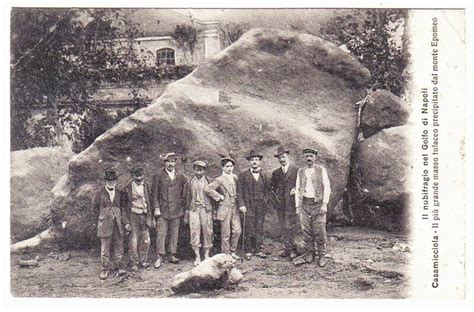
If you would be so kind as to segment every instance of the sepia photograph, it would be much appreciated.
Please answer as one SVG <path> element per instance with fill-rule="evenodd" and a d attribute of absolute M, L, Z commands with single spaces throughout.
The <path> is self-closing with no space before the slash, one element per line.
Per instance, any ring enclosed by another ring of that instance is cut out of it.
<path fill-rule="evenodd" d="M 465 179 L 466 26 L 465 9 L 355 8 L 231 8 L 49 7 L 38 3 L 38 7 L 10 6 L 10 106 L 10 219 L 10 295 L 16 298 L 232 298 L 395 299 L 442 296 L 465 299 L 466 272 L 465 243 L 466 197 Z"/>

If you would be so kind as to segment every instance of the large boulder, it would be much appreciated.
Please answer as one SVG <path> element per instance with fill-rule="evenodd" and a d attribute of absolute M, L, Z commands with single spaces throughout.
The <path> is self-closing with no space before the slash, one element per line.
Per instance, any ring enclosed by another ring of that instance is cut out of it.
<path fill-rule="evenodd" d="M 377 90 L 369 96 L 367 98 L 363 112 L 361 115 L 361 128 L 366 139 L 383 129 L 399 126 L 406 124 L 409 116 L 409 107 L 407 103 L 389 91 L 385 90 Z"/>
<path fill-rule="evenodd" d="M 271 29 L 257 29 L 248 32 L 235 43 L 217 55 L 185 78 L 168 85 L 163 94 L 148 107 L 136 112 L 96 139 L 94 143 L 71 161 L 67 175 L 56 185 L 53 209 L 53 222 L 61 227 L 71 246 L 78 247 L 83 243 L 97 242 L 90 211 L 92 195 L 102 181 L 104 168 L 115 168 L 119 176 L 119 187 L 130 179 L 129 169 L 137 162 L 144 164 L 147 179 L 163 164 L 158 155 L 173 151 L 181 155 L 177 168 L 189 176 L 192 171 L 192 162 L 199 157 L 209 162 L 209 173 L 214 177 L 221 173 L 219 154 L 234 150 L 237 158 L 237 171 L 245 169 L 248 164 L 244 157 L 249 149 L 258 148 L 265 157 L 263 165 L 268 172 L 279 165 L 273 155 L 278 144 L 284 144 L 292 150 L 292 156 L 299 165 L 303 165 L 301 151 L 305 146 L 312 146 L 320 151 L 320 161 L 328 170 L 332 185 L 330 209 L 339 201 L 347 181 L 351 148 L 356 134 L 357 112 L 354 104 L 364 97 L 365 84 L 370 77 L 369 71 L 351 56 L 334 45 L 312 35 Z"/>
<path fill-rule="evenodd" d="M 411 132 L 411 126 L 406 125 L 382 130 L 373 136 L 359 143 L 354 156 L 354 166 L 356 179 L 359 183 L 360 190 L 364 199 L 363 204 L 357 207 L 353 211 L 358 219 L 378 228 L 389 229 L 397 229 L 403 226 L 407 213 L 405 209 L 410 191 L 408 180 L 411 164 L 411 149 L 409 142 Z"/>
<path fill-rule="evenodd" d="M 176 294 L 181 294 L 222 288 L 231 285 L 236 285 L 242 280 L 243 276 L 241 272 L 236 267 L 236 263 L 232 256 L 221 253 L 214 256 L 202 262 L 196 267 L 188 271 L 176 275 L 171 282 L 171 289 Z"/>
<path fill-rule="evenodd" d="M 51 191 L 61 176 L 65 174 L 67 166 L 73 155 L 73 153 L 69 150 L 57 147 L 43 147 L 11 152 L 10 184 L 11 194 L 10 198 L 11 238 L 11 242 L 15 242 L 26 239 L 35 235 L 48 227 L 48 219 L 51 214 L 50 206 L 53 197 Z"/>

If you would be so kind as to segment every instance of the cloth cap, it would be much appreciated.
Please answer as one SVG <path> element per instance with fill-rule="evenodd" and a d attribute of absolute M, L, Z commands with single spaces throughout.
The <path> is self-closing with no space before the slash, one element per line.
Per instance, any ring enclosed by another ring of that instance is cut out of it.
<path fill-rule="evenodd" d="M 306 148 L 303 150 L 303 154 L 307 153 L 311 153 L 315 155 L 319 154 L 318 153 L 318 151 L 314 149 L 310 148 Z"/>
<path fill-rule="evenodd" d="M 193 165 L 193 169 L 195 166 L 199 166 L 205 168 L 207 167 L 207 166 L 205 162 L 200 160 L 198 160 L 194 162 Z"/>

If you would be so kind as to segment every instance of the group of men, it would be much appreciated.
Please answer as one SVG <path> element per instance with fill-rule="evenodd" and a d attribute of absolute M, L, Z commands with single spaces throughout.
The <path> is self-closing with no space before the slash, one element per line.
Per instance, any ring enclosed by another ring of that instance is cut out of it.
<path fill-rule="evenodd" d="M 106 279 L 111 272 L 119 275 L 125 273 L 123 265 L 124 235 L 130 233 L 128 248 L 132 271 L 149 267 L 150 229 L 156 228 L 156 259 L 153 267 L 160 268 L 166 260 L 172 263 L 179 263 L 177 252 L 180 225 L 181 219 L 190 226 L 190 242 L 195 254 L 194 265 L 201 263 L 201 247 L 205 259 L 209 258 L 214 239 L 213 220 L 220 221 L 221 251 L 238 259 L 237 250 L 240 241 L 244 252 L 242 256 L 249 261 L 253 255 L 263 258 L 267 256 L 262 249 L 265 215 L 268 208 L 272 206 L 276 210 L 285 241 L 285 248 L 279 255 L 293 260 L 296 256 L 295 235 L 302 228 L 307 250 L 304 258 L 309 264 L 315 260 L 315 243 L 318 250 L 318 264 L 323 267 L 326 263 L 326 214 L 331 190 L 328 176 L 325 167 L 316 164 L 317 150 L 308 147 L 302 151 L 307 165 L 299 169 L 289 161 L 290 150 L 280 146 L 274 155 L 282 165 L 269 176 L 260 169 L 263 155 L 253 150 L 248 153 L 249 168 L 238 175 L 232 173 L 237 162 L 230 156 L 221 158 L 222 174 L 215 179 L 206 175 L 207 163 L 197 159 L 193 164 L 194 176 L 189 180 L 175 168 L 178 156 L 174 153 L 168 153 L 163 157 L 164 167 L 156 172 L 150 185 L 144 178 L 144 168 L 138 164 L 131 169 L 133 179 L 121 190 L 117 189 L 117 175 L 112 169 L 105 172 L 105 185 L 99 189 L 93 200 L 93 209 L 97 216 L 97 234 L 101 242 L 101 279 Z M 165 242 L 168 238 L 170 254 L 166 256 Z M 109 258 L 113 248 L 113 261 Z"/>

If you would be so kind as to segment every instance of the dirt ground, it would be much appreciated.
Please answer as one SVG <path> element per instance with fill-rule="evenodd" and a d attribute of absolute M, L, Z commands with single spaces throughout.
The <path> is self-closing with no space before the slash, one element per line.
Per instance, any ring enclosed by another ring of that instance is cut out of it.
<path fill-rule="evenodd" d="M 316 263 L 294 266 L 289 260 L 279 257 L 278 252 L 283 248 L 279 241 L 265 240 L 263 249 L 268 253 L 272 252 L 265 260 L 254 257 L 250 260 L 237 264 L 245 277 L 239 285 L 218 290 L 185 295 L 189 298 L 375 298 L 406 298 L 409 285 L 408 267 L 410 252 L 399 248 L 408 242 L 407 235 L 357 228 L 332 228 L 328 234 L 328 265 L 320 269 Z M 94 249 L 86 251 L 76 251 L 11 254 L 11 295 L 22 297 L 176 297 L 169 288 L 172 277 L 179 273 L 193 268 L 192 259 L 185 259 L 176 265 L 168 263 L 158 270 L 151 268 L 121 277 L 111 278 L 103 281 L 98 278 L 100 267 L 99 251 Z M 18 265 L 18 259 L 32 259 L 39 256 L 39 266 L 30 268 L 23 268 Z"/>

